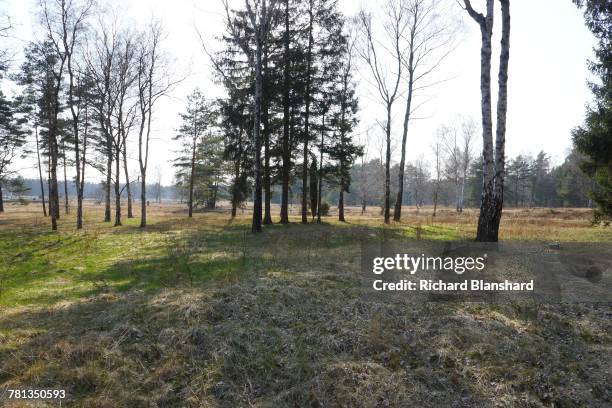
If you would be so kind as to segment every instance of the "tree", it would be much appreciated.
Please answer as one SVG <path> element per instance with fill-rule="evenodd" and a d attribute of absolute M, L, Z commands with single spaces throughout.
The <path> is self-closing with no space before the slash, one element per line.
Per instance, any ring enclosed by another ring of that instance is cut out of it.
<path fill-rule="evenodd" d="M 567 157 L 562 165 L 552 171 L 554 175 L 555 192 L 561 206 L 568 207 L 590 207 L 590 201 L 588 198 L 592 191 L 593 180 L 579 168 L 585 159 L 584 155 L 577 151 L 577 149 L 573 149 Z"/>
<path fill-rule="evenodd" d="M 531 197 L 530 201 L 536 206 L 551 206 L 554 199 L 554 183 L 552 177 L 551 178 L 550 160 L 548 156 L 544 151 L 540 151 L 531 166 Z"/>
<path fill-rule="evenodd" d="M 76 2 L 60 0 L 61 14 L 60 24 L 61 44 L 54 42 L 58 55 L 65 54 L 66 64 L 66 68 L 68 75 L 68 104 L 72 118 L 72 138 L 74 145 L 76 172 L 77 205 L 76 224 L 76 229 L 81 229 L 83 225 L 83 196 L 85 159 L 86 151 L 80 145 L 86 145 L 86 140 L 87 134 L 84 135 L 85 139 L 81 142 L 79 131 L 79 122 L 82 102 L 78 100 L 78 83 L 77 72 L 78 68 L 75 59 L 76 47 L 79 41 L 79 35 L 85 29 L 86 19 L 93 4 L 93 0 L 86 0 L 82 5 Z"/>
<path fill-rule="evenodd" d="M 532 174 L 531 159 L 523 155 L 519 155 L 509 162 L 507 169 L 507 183 L 509 188 L 508 195 L 509 202 L 514 201 L 514 207 L 524 206 L 526 202 L 530 204 L 531 195 L 529 189 L 531 185 Z"/>
<path fill-rule="evenodd" d="M 42 140 L 40 131 L 45 122 L 44 117 L 44 108 L 48 103 L 44 99 L 47 94 L 45 91 L 50 85 L 49 77 L 45 70 L 45 65 L 43 55 L 39 52 L 44 45 L 37 43 L 30 43 L 26 48 L 25 55 L 29 57 L 23 62 L 20 70 L 13 78 L 17 84 L 23 87 L 22 93 L 17 99 L 18 110 L 23 116 L 25 123 L 34 134 L 35 148 L 41 195 L 41 200 L 43 215 L 47 218 L 47 213 L 43 173 L 43 161 L 40 154 L 49 156 L 46 147 L 46 141 Z"/>
<path fill-rule="evenodd" d="M 469 0 L 464 0 L 465 9 L 473 20 L 479 25 L 481 32 L 481 76 L 480 80 L 483 141 L 483 182 L 482 195 L 476 240 L 487 242 L 497 242 L 503 205 L 503 196 L 505 165 L 505 145 L 508 71 L 510 40 L 510 17 L 509 0 L 500 0 L 502 15 L 502 22 L 501 45 L 498 84 L 497 120 L 495 146 L 493 144 L 493 132 L 491 98 L 491 61 L 492 51 L 491 42 L 494 18 L 494 0 L 486 0 L 486 14 L 484 15 L 474 10 Z"/>
<path fill-rule="evenodd" d="M 10 177 L 14 174 L 10 167 L 14 159 L 19 156 L 21 148 L 25 145 L 25 134 L 20 127 L 20 123 L 14 114 L 14 107 L 12 103 L 5 98 L 4 94 L 0 91 L 0 212 L 4 212 L 3 192 L 2 188 L 9 185 Z"/>
<path fill-rule="evenodd" d="M 406 10 L 405 15 L 407 30 L 407 58 L 403 56 L 403 61 L 407 75 L 406 105 L 404 116 L 401 147 L 401 155 L 398 174 L 398 188 L 394 211 L 394 221 L 400 221 L 402 205 L 407 138 L 409 125 L 412 115 L 422 103 L 417 106 L 413 105 L 416 91 L 422 90 L 430 87 L 436 83 L 422 83 L 433 74 L 452 49 L 452 41 L 455 34 L 452 22 L 448 18 L 444 19 L 443 4 L 440 0 L 402 0 L 399 5 Z"/>
<path fill-rule="evenodd" d="M 62 90 L 63 79 L 66 67 L 67 53 L 63 47 L 64 23 L 68 14 L 72 14 L 71 2 L 67 4 L 64 0 L 50 4 L 50 0 L 41 0 L 42 16 L 42 22 L 48 42 L 51 44 L 53 52 L 46 52 L 47 71 L 52 75 L 53 81 L 49 90 L 49 105 L 47 110 L 49 154 L 50 158 L 49 173 L 49 196 L 52 230 L 57 230 L 57 220 L 59 216 L 59 199 L 57 173 L 57 169 L 59 153 L 58 134 L 58 121 L 60 110 L 60 94 Z"/>
<path fill-rule="evenodd" d="M 142 36 L 141 45 L 136 57 L 137 63 L 137 104 L 139 112 L 138 155 L 140 178 L 141 211 L 140 228 L 147 227 L 147 217 L 146 174 L 148 165 L 153 109 L 158 99 L 167 94 L 177 82 L 172 80 L 168 70 L 169 68 L 163 56 L 160 46 L 163 39 L 163 30 L 160 22 L 152 22 Z"/>
<path fill-rule="evenodd" d="M 179 156 L 175 161 L 175 166 L 181 170 L 188 169 L 188 216 L 193 217 L 194 194 L 194 190 L 196 170 L 197 163 L 196 158 L 198 142 L 213 123 L 213 114 L 210 104 L 205 98 L 199 89 L 195 89 L 188 97 L 185 112 L 181 114 L 182 123 L 177 134 L 173 139 L 181 141 L 182 149 Z"/>
<path fill-rule="evenodd" d="M 432 149 L 434 154 L 435 164 L 435 176 L 433 190 L 433 201 L 434 207 L 432 216 L 435 217 L 437 209 L 438 201 L 438 195 L 439 195 L 442 173 L 441 161 L 442 159 L 442 134 L 439 133 L 433 144 Z"/>
<path fill-rule="evenodd" d="M 0 38 L 4 38 L 8 37 L 13 28 L 10 16 L 3 13 L 0 17 Z M 8 50 L 0 47 L 0 78 L 2 78 L 4 73 L 8 69 L 9 59 Z"/>
<path fill-rule="evenodd" d="M 283 41 L 283 93 L 282 97 L 283 113 L 282 155 L 281 182 L 281 199 L 280 224 L 289 224 L 289 214 L 288 210 L 289 200 L 289 190 L 291 167 L 290 115 L 290 90 L 291 78 L 290 74 L 291 66 L 290 41 L 291 34 L 290 29 L 290 13 L 289 0 L 284 0 L 284 6 L 283 20 L 284 24 Z"/>
<path fill-rule="evenodd" d="M 224 0 L 227 19 L 227 26 L 232 36 L 241 47 L 255 73 L 254 121 L 252 138 L 255 155 L 254 164 L 254 176 L 255 180 L 253 213 L 251 231 L 255 233 L 262 231 L 262 182 L 261 159 L 261 130 L 263 87 L 263 64 L 262 64 L 264 44 L 267 40 L 271 27 L 272 19 L 275 14 L 277 4 L 276 0 L 264 0 L 258 1 L 253 5 L 250 0 L 245 0 L 246 14 L 250 28 L 254 34 L 255 48 L 254 55 L 248 43 L 244 41 L 241 35 L 236 15 L 232 17 L 228 2 Z"/>
<path fill-rule="evenodd" d="M 572 135 L 574 144 L 577 150 L 586 156 L 581 168 L 595 181 L 597 188 L 592 191 L 591 196 L 597 207 L 594 212 L 594 222 L 604 221 L 608 225 L 612 220 L 612 39 L 612 2 L 605 0 L 573 0 L 577 5 L 584 8 L 584 15 L 587 26 L 597 39 L 598 43 L 595 52 L 595 60 L 590 62 L 590 71 L 599 78 L 599 83 L 590 83 L 590 87 L 594 97 L 594 101 L 587 109 L 585 123 L 573 131 Z"/>
<path fill-rule="evenodd" d="M 464 206 L 464 202 L 465 188 L 469 169 L 474 158 L 474 150 L 473 145 L 474 141 L 474 137 L 476 130 L 476 126 L 472 119 L 468 118 L 462 122 L 462 141 L 461 150 L 459 151 L 460 157 L 460 186 L 457 201 L 457 212 L 462 213 Z"/>
<path fill-rule="evenodd" d="M 341 54 L 336 56 L 337 66 L 333 69 L 339 73 L 335 90 L 331 95 L 333 104 L 337 108 L 331 113 L 330 124 L 333 130 L 333 139 L 329 151 L 330 159 L 336 161 L 334 175 L 337 181 L 339 191 L 338 206 L 338 218 L 340 222 L 345 222 L 344 205 L 344 194 L 349 192 L 351 181 L 351 169 L 356 158 L 363 155 L 363 148 L 355 144 L 350 136 L 357 123 L 358 100 L 355 94 L 355 85 L 352 78 L 353 62 L 356 37 L 349 32 L 342 43 Z"/>
<path fill-rule="evenodd" d="M 133 218 L 131 182 L 129 176 L 127 156 L 128 136 L 135 125 L 136 120 L 138 100 L 132 96 L 138 73 L 136 69 L 138 65 L 136 60 L 137 44 L 140 38 L 125 30 L 119 38 L 114 74 L 113 88 L 116 128 L 116 137 L 112 139 L 115 150 L 116 173 L 115 178 L 115 192 L 116 200 L 120 200 L 121 193 L 119 164 L 122 160 L 125 179 L 125 188 L 127 195 L 127 218 Z M 120 201 L 117 201 L 116 208 L 120 209 Z"/>
<path fill-rule="evenodd" d="M 248 90 L 229 87 L 228 90 L 229 95 L 227 100 L 218 100 L 221 131 L 223 132 L 224 148 L 223 155 L 225 159 L 231 161 L 232 165 L 232 184 L 230 188 L 232 209 L 231 210 L 231 216 L 235 217 L 239 206 L 246 201 L 250 192 L 248 183 L 248 179 L 252 165 L 252 146 L 250 140 L 247 136 L 247 130 L 250 126 L 251 122 L 251 116 L 247 113 L 249 101 L 246 97 Z"/>
<path fill-rule="evenodd" d="M 116 101 L 114 90 L 115 86 L 115 66 L 119 44 L 118 24 L 115 20 L 111 24 L 101 21 L 93 41 L 90 44 L 90 48 L 86 54 L 86 73 L 88 80 L 93 86 L 92 106 L 100 128 L 99 138 L 95 141 L 97 150 L 106 158 L 105 166 L 101 166 L 100 171 L 106 176 L 103 184 L 105 208 L 104 213 L 104 222 L 111 222 L 111 196 L 112 166 L 114 159 L 113 141 L 115 137 L 115 128 L 113 118 Z"/>
<path fill-rule="evenodd" d="M 386 142 L 384 196 L 383 210 L 385 224 L 390 223 L 390 173 L 391 151 L 392 107 L 399 96 L 399 88 L 403 73 L 404 61 L 404 50 L 403 41 L 406 37 L 407 26 L 405 17 L 406 13 L 403 3 L 389 0 L 383 8 L 383 16 L 380 24 L 384 29 L 386 39 L 376 39 L 372 16 L 364 11 L 360 12 L 359 17 L 364 46 L 358 49 L 360 55 L 368 66 L 374 81 L 378 94 L 386 109 L 386 117 L 385 128 Z M 387 69 L 387 63 L 393 64 L 394 69 Z"/>
<path fill-rule="evenodd" d="M 420 157 L 415 160 L 413 165 L 408 164 L 407 171 L 409 181 L 411 185 L 415 204 L 417 211 L 423 206 L 425 199 L 425 190 L 428 179 L 429 181 L 430 175 L 423 157 Z"/>
<path fill-rule="evenodd" d="M 458 138 L 458 130 L 456 124 L 443 125 L 439 130 L 441 136 L 443 149 L 445 154 L 445 159 L 446 163 L 444 171 L 446 175 L 453 183 L 455 187 L 455 198 L 456 212 L 463 212 L 465 187 L 469 169 L 474 155 L 473 148 L 475 125 L 471 119 L 464 119 L 461 124 L 461 138 Z"/>

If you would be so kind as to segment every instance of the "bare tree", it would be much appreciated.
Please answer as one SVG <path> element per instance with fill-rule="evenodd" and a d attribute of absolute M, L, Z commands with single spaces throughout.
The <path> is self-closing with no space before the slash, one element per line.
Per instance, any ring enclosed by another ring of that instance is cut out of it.
<path fill-rule="evenodd" d="M 468 175 L 469 168 L 474 156 L 473 146 L 476 129 L 476 126 L 472 119 L 465 119 L 462 124 L 462 147 L 460 152 L 461 158 L 460 162 L 461 166 L 460 170 L 461 172 L 460 185 L 457 203 L 457 212 L 463 212 L 464 205 L 465 187 Z"/>
<path fill-rule="evenodd" d="M 494 153 L 491 96 L 491 61 L 492 51 L 491 42 L 494 19 L 494 0 L 486 0 L 486 14 L 482 14 L 474 10 L 469 0 L 464 0 L 465 9 L 473 20 L 479 25 L 481 32 L 481 76 L 480 81 L 482 104 L 481 103 L 483 140 L 483 186 L 481 203 L 476 240 L 497 243 L 503 204 L 503 186 L 505 171 L 505 143 L 507 100 L 507 90 L 510 37 L 510 19 L 509 0 L 500 0 L 502 16 L 501 48 L 498 81 L 497 126 Z"/>
<path fill-rule="evenodd" d="M 82 105 L 81 101 L 74 100 L 78 81 L 77 74 L 78 68 L 75 63 L 75 47 L 79 42 L 78 36 L 85 28 L 86 19 L 93 5 L 93 0 L 86 0 L 81 4 L 71 1 L 60 0 L 59 4 L 61 8 L 61 50 L 59 44 L 55 44 L 58 53 L 65 53 L 66 57 L 66 65 L 69 83 L 68 92 L 68 103 L 72 118 L 72 126 L 75 156 L 76 174 L 77 207 L 76 220 L 76 228 L 80 230 L 83 226 L 83 203 L 84 175 L 87 140 L 86 142 L 87 133 L 84 134 L 84 138 L 82 142 L 83 150 L 81 150 L 81 138 L 79 131 L 80 109 Z"/>
<path fill-rule="evenodd" d="M 427 81 L 453 49 L 453 42 L 456 32 L 453 22 L 444 12 L 444 0 L 402 0 L 398 3 L 404 10 L 407 28 L 407 48 L 401 57 L 407 74 L 406 106 L 404 116 L 401 149 L 401 156 L 398 174 L 398 189 L 394 212 L 394 221 L 400 221 L 402 204 L 407 140 L 409 124 L 413 114 L 425 101 L 415 105 L 416 92 L 430 87 L 440 82 L 427 82 Z"/>
<path fill-rule="evenodd" d="M 121 191 L 120 186 L 120 174 L 119 165 L 122 160 L 125 179 L 125 188 L 127 195 L 127 218 L 133 218 L 131 183 L 129 177 L 127 158 L 127 140 L 130 132 L 135 124 L 138 100 L 131 95 L 137 78 L 137 72 L 136 49 L 139 38 L 126 31 L 120 38 L 116 55 L 114 86 L 113 90 L 115 102 L 114 107 L 114 118 L 116 122 L 116 130 L 113 142 L 115 149 L 115 161 L 116 165 L 115 190 L 116 200 L 120 200 Z M 116 210 L 120 216 L 120 201 L 117 201 Z"/>
<path fill-rule="evenodd" d="M 476 126 L 471 118 L 461 120 L 461 138 L 458 137 L 458 131 L 456 123 L 441 126 L 438 131 L 442 141 L 446 164 L 444 170 L 446 177 L 453 182 L 455 189 L 455 199 L 456 211 L 460 213 L 463 211 L 464 202 L 465 186 L 468 175 L 469 167 L 473 159 L 474 153 L 474 135 L 476 130 Z"/>
<path fill-rule="evenodd" d="M 141 40 L 141 46 L 137 58 L 137 94 L 140 117 L 138 140 L 138 152 L 141 189 L 141 216 L 140 227 L 144 228 L 147 222 L 146 213 L 146 175 L 148 164 L 153 109 L 157 101 L 171 90 L 179 81 L 173 81 L 168 71 L 169 67 L 160 49 L 160 44 L 163 39 L 163 31 L 161 23 L 153 21 Z"/>
<path fill-rule="evenodd" d="M 414 195 L 415 205 L 418 213 L 420 208 L 423 204 L 424 198 L 425 185 L 430 177 L 429 171 L 427 169 L 427 165 L 423 158 L 424 157 L 418 157 L 414 162 L 413 166 L 409 166 L 410 177 L 412 180 L 412 188 Z"/>
<path fill-rule="evenodd" d="M 434 168 L 435 172 L 435 178 L 433 182 L 433 203 L 434 207 L 432 216 L 435 217 L 437 209 L 438 201 L 438 197 L 440 189 L 441 180 L 442 172 L 441 166 L 442 154 L 442 147 L 443 141 L 441 133 L 438 133 L 433 143 L 432 150 L 434 154 L 435 164 Z"/>
<path fill-rule="evenodd" d="M 392 111 L 393 106 L 399 95 L 399 88 L 403 73 L 405 48 L 403 44 L 407 29 L 406 11 L 402 1 L 388 0 L 383 9 L 383 14 L 380 23 L 385 34 L 385 39 L 377 39 L 371 14 L 361 11 L 359 17 L 364 43 L 363 47 L 358 48 L 358 52 L 370 69 L 378 95 L 385 106 L 386 112 L 385 132 L 386 138 L 385 177 L 385 186 L 383 210 L 385 223 L 390 223 L 390 173 L 391 151 Z M 393 68 L 388 69 L 387 63 L 392 63 Z"/>
<path fill-rule="evenodd" d="M 163 171 L 162 167 L 160 165 L 156 165 L 155 170 L 154 168 L 155 184 L 155 193 L 156 201 L 157 203 L 161 203 L 162 199 L 161 186 L 162 181 Z"/>
<path fill-rule="evenodd" d="M 116 57 L 119 45 L 118 38 L 117 21 L 113 20 L 110 24 L 99 20 L 99 27 L 94 38 L 90 43 L 86 56 L 87 75 L 93 86 L 95 95 L 93 107 L 101 132 L 100 148 L 106 158 L 106 168 L 102 171 L 105 175 L 104 190 L 105 209 L 104 214 L 104 222 L 111 222 L 111 192 L 113 153 L 113 141 L 115 137 L 115 132 L 113 124 L 113 113 L 115 109 L 116 100 L 114 91 L 114 76 Z"/>

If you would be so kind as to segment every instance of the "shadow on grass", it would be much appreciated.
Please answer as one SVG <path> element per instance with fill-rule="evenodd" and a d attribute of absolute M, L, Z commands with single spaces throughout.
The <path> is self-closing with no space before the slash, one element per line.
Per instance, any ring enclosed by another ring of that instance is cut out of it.
<path fill-rule="evenodd" d="M 405 300 L 365 303 L 356 290 L 347 290 L 325 280 L 309 281 L 298 275 L 276 280 L 260 276 L 208 288 L 163 289 L 153 293 L 133 288 L 129 292 L 103 294 L 71 304 L 0 315 L 0 402 L 4 388 L 43 388 L 66 389 L 68 406 L 162 406 L 167 407 L 232 406 L 352 406 L 356 407 L 453 406 L 462 407 L 499 405 L 501 400 L 515 405 L 606 406 L 605 364 L 596 363 L 603 356 L 601 332 L 576 332 L 582 323 L 594 328 L 603 323 L 578 306 L 576 310 L 532 304 L 519 308 L 453 304 L 415 304 Z M 534 328 L 517 333 L 516 325 Z M 585 313 L 578 321 L 574 311 Z M 141 273 L 151 266 L 143 263 Z"/>

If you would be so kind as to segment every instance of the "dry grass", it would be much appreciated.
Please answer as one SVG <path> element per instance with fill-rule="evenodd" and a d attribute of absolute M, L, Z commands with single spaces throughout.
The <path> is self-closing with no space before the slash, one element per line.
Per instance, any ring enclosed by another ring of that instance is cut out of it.
<path fill-rule="evenodd" d="M 603 407 L 612 404 L 609 361 L 612 342 L 609 304 L 538 304 L 531 301 L 490 304 L 454 302 L 421 302 L 408 296 L 376 298 L 365 293 L 359 278 L 360 238 L 375 237 L 383 229 L 389 238 L 414 237 L 417 225 L 423 229 L 423 238 L 454 239 L 471 235 L 475 211 L 458 215 L 445 208 L 432 221 L 428 209 L 406 210 L 406 221 L 384 229 L 376 213 L 359 218 L 350 208 L 349 224 L 339 224 L 327 218 L 325 225 L 275 225 L 256 237 L 248 233 L 248 214 L 231 221 L 225 213 L 199 213 L 190 221 L 180 206 L 152 206 L 150 210 L 151 226 L 142 232 L 134 219 L 117 229 L 100 222 L 100 208 L 88 207 L 85 232 L 74 232 L 71 220 L 62 218 L 59 234 L 49 234 L 47 223 L 35 218 L 33 207 L 10 208 L 0 219 L 0 251 L 4 258 L 11 257 L 9 279 L 16 282 L 0 301 L 0 393 L 7 388 L 65 388 L 69 397 L 62 406 L 91 407 L 202 407 L 361 406 L 365 407 L 450 406 Z M 537 209 L 527 212 L 507 210 L 503 227 L 504 237 L 552 240 L 575 240 L 575 232 L 594 241 L 610 241 L 610 231 L 589 226 L 589 215 L 586 211 Z M 57 406 L 57 402 L 9 402 L 0 395 L 0 406 Z M 36 288 L 49 292 L 43 297 Z"/>

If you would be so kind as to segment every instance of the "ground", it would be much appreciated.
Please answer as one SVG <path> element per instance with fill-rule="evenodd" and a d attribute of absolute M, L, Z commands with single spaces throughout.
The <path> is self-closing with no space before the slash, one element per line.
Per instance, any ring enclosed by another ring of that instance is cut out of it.
<path fill-rule="evenodd" d="M 90 407 L 233 407 L 332 406 L 357 407 L 454 406 L 604 407 L 612 404 L 610 356 L 612 347 L 612 310 L 609 303 L 543 303 L 516 301 L 497 304 L 461 302 L 421 302 L 406 296 L 383 298 L 366 297 L 359 278 L 360 240 L 374 240 L 382 233 L 391 239 L 454 240 L 472 238 L 477 211 L 469 210 L 460 215 L 443 208 L 434 219 L 429 208 L 404 210 L 404 222 L 383 227 L 377 208 L 363 214 L 351 207 L 343 224 L 328 216 L 322 225 L 300 225 L 296 216 L 290 226 L 273 225 L 254 237 L 249 231 L 248 212 L 232 220 L 227 211 L 199 213 L 189 220 L 183 206 L 150 204 L 149 227 L 139 230 L 137 219 L 126 220 L 122 228 L 101 222 L 102 208 L 88 203 L 84 231 L 74 231 L 74 215 L 62 215 L 59 232 L 53 233 L 36 205 L 10 205 L 0 219 L 0 406 L 58 406 L 56 401 L 8 401 L 5 389 L 50 388 L 66 390 L 67 398 L 61 406 Z M 533 242 L 533 246 L 572 241 L 611 243 L 612 228 L 592 227 L 589 210 L 569 209 L 505 210 L 501 239 Z"/>

